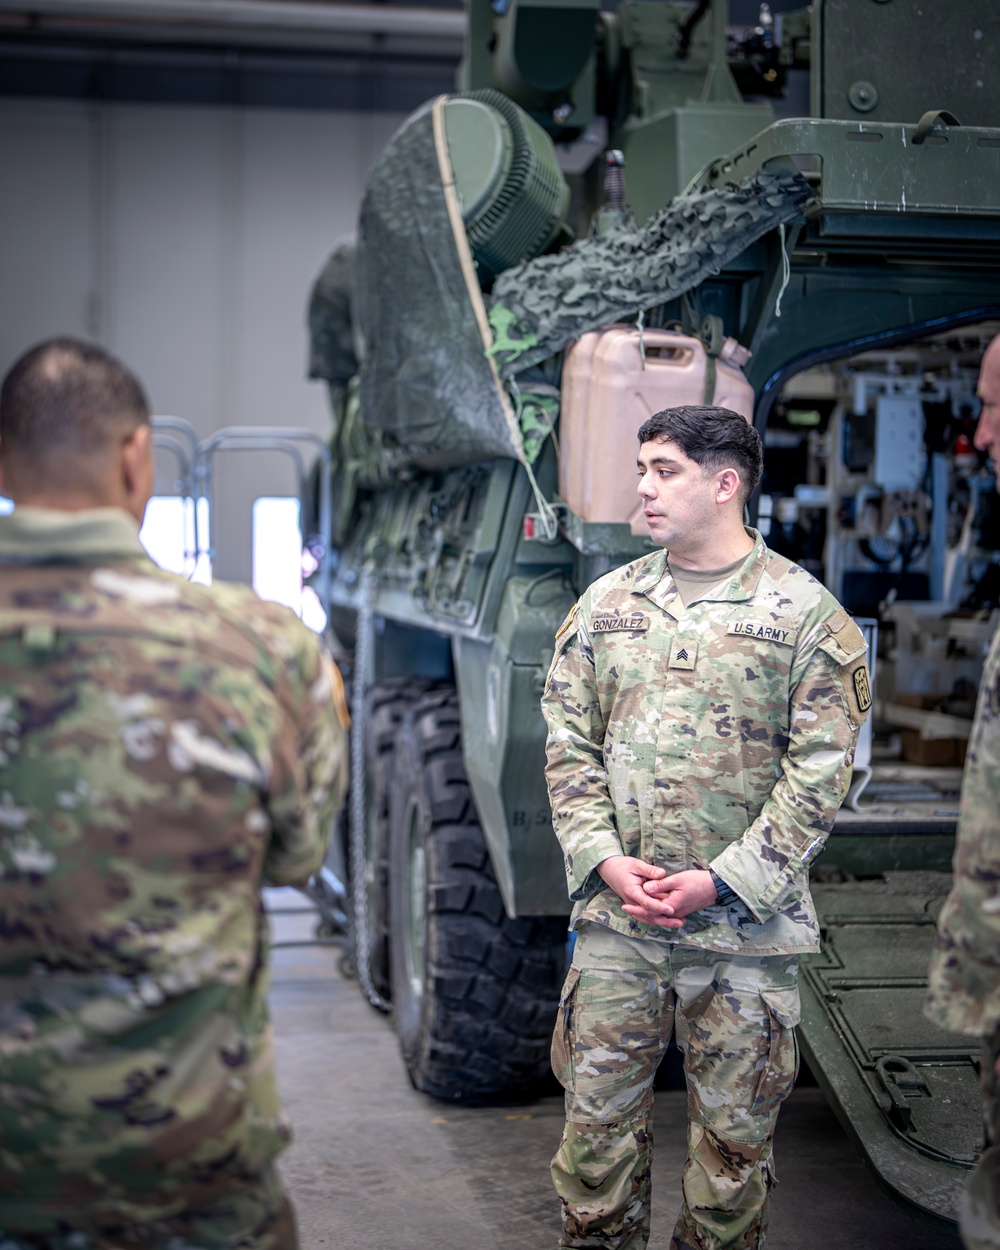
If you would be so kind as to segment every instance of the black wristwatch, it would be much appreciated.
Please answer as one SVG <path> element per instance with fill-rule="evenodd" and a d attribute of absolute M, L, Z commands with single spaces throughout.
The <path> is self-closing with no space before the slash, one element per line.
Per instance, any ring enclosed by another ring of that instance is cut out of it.
<path fill-rule="evenodd" d="M 708 869 L 718 896 L 718 903 L 722 905 L 728 905 L 738 901 L 739 897 L 734 890 L 715 873 L 712 869 Z"/>

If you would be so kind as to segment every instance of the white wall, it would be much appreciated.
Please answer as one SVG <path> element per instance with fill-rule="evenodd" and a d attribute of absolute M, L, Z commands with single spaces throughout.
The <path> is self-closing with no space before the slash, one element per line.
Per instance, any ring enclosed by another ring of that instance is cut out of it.
<path fill-rule="evenodd" d="M 330 428 L 324 385 L 307 380 L 306 306 L 311 285 L 337 240 L 353 230 L 367 170 L 403 117 L 393 114 L 326 113 L 176 106 L 98 105 L 69 101 L 0 99 L 0 169 L 4 170 L 0 210 L 0 375 L 28 345 L 61 332 L 95 338 L 121 357 L 145 382 L 155 413 L 186 417 L 202 436 L 229 424 L 305 426 L 325 436 Z M 293 474 L 282 458 L 266 462 L 248 453 L 231 453 L 219 462 L 215 520 L 216 576 L 250 580 L 250 509 L 255 496 L 293 491 Z M 175 474 L 171 456 L 161 459 L 164 480 Z"/>

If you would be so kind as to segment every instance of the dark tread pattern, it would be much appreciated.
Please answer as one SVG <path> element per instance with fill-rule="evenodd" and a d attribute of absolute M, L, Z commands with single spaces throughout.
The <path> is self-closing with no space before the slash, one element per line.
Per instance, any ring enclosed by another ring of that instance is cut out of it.
<path fill-rule="evenodd" d="M 416 785 L 425 806 L 423 830 L 428 879 L 426 981 L 419 1013 L 399 1011 L 396 1025 L 410 1077 L 417 1088 L 444 1100 L 472 1103 L 515 1100 L 535 1096 L 550 1082 L 549 1046 L 566 959 L 566 918 L 526 917 L 510 919 L 505 912 L 462 763 L 460 720 L 455 690 L 443 689 L 426 694 L 406 718 L 397 739 L 396 785 L 401 794 Z"/>
<path fill-rule="evenodd" d="M 368 923 L 370 971 L 374 988 L 385 999 L 391 998 L 390 959 L 390 933 L 388 909 L 388 857 L 387 853 L 390 786 L 393 768 L 392 761 L 396 735 L 406 713 L 423 695 L 439 686 L 440 682 L 421 677 L 405 676 L 384 679 L 373 684 L 366 693 L 365 708 L 366 771 L 369 869 L 375 875 L 375 906 L 369 905 Z"/>

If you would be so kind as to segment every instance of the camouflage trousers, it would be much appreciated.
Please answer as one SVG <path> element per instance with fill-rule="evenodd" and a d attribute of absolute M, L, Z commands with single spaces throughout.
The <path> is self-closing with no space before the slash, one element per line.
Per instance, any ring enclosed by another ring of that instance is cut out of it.
<path fill-rule="evenodd" d="M 120 1223 L 113 1220 L 28 1234 L 0 1231 L 0 1250 L 299 1250 L 294 1211 L 274 1164 L 200 1208 L 186 1210 L 168 1219 L 141 1225 Z"/>
<path fill-rule="evenodd" d="M 981 1076 L 986 1136 L 986 1147 L 971 1176 L 959 1203 L 959 1223 L 964 1246 L 969 1250 L 1000 1250 L 1000 1086 L 996 1074 L 996 1065 L 1000 1051 L 1000 1028 L 982 1041 Z"/>
<path fill-rule="evenodd" d="M 673 1031 L 683 1053 L 688 1094 L 688 1155 L 682 1178 L 683 1202 L 670 1250 L 753 1250 L 763 1242 L 773 1175 L 772 1142 L 777 1114 L 797 1075 L 798 1053 L 794 1030 L 800 1013 L 795 957 L 741 957 L 688 947 L 655 938 L 633 939 L 600 925 L 584 924 L 578 930 L 573 961 L 565 983 L 552 1045 L 553 1070 L 566 1090 L 566 1128 L 552 1164 L 552 1179 L 562 1202 L 564 1231 L 559 1245 L 580 1250 L 635 1250 L 646 1245 L 650 1229 L 653 1081 Z"/>

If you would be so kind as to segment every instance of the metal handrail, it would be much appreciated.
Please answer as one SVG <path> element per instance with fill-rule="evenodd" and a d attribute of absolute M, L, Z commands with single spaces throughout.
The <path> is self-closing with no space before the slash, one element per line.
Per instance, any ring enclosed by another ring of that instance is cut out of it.
<path fill-rule="evenodd" d="M 321 466 L 319 489 L 319 534 L 322 544 L 319 564 L 321 601 L 326 612 L 330 601 L 332 578 L 332 555 L 330 543 L 332 524 L 331 451 L 327 441 L 314 431 L 298 428 L 251 426 L 228 426 L 220 429 L 198 443 L 195 470 L 196 494 L 205 499 L 211 512 L 213 497 L 214 461 L 218 452 L 245 450 L 281 452 L 289 456 L 298 471 L 300 498 L 305 488 L 305 464 L 300 443 L 316 448 Z M 210 546 L 206 553 L 210 561 L 214 556 L 214 547 Z M 300 535 L 304 542 L 306 536 L 300 522 Z"/>
<path fill-rule="evenodd" d="M 196 571 L 202 551 L 199 523 L 197 466 L 198 456 L 198 435 L 193 425 L 187 419 L 170 416 L 154 416 L 149 420 L 153 431 L 154 445 L 170 451 L 176 456 L 182 471 L 181 484 L 185 493 L 184 497 L 192 499 L 193 519 L 193 551 L 188 550 L 186 525 L 184 532 L 185 544 L 184 561 L 191 560 L 191 576 Z"/>

